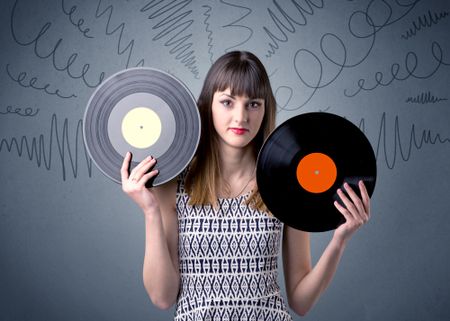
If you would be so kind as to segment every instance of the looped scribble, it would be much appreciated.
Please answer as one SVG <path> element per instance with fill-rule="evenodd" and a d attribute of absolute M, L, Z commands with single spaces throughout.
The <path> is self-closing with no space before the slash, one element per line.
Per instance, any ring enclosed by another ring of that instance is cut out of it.
<path fill-rule="evenodd" d="M 0 109 L 0 114 L 2 115 L 6 115 L 11 114 L 20 116 L 25 117 L 33 117 L 35 116 L 39 113 L 39 109 L 33 110 L 33 108 L 28 107 L 26 108 L 14 107 L 10 105 L 7 105 L 5 111 L 1 111 Z"/>

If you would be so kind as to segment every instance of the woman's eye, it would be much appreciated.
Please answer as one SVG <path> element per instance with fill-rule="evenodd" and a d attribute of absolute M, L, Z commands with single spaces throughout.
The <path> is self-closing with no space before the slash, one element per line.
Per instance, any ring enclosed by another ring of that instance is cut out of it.
<path fill-rule="evenodd" d="M 254 102 L 251 102 L 248 104 L 250 108 L 255 109 L 260 107 L 262 105 L 258 102 L 256 101 L 252 101 Z"/>
<path fill-rule="evenodd" d="M 221 101 L 221 104 L 226 107 L 230 107 L 231 105 L 231 101 L 229 100 L 225 100 Z"/>

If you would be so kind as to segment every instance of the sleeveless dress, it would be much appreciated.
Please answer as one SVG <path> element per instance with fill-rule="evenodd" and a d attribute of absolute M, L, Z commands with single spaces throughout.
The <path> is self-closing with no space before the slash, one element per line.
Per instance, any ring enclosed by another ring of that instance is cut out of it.
<path fill-rule="evenodd" d="M 184 189 L 184 172 L 179 179 L 177 194 L 177 211 L 179 227 L 179 237 L 178 248 L 181 282 L 175 312 L 175 321 L 224 320 L 230 321 L 247 320 L 282 321 L 293 320 L 288 312 L 277 282 L 278 272 L 277 260 L 280 248 L 280 241 L 283 224 L 278 219 L 267 214 L 253 209 L 245 205 L 245 199 L 250 194 L 228 199 L 219 199 L 219 206 L 217 210 L 210 206 L 188 206 L 189 197 Z"/>

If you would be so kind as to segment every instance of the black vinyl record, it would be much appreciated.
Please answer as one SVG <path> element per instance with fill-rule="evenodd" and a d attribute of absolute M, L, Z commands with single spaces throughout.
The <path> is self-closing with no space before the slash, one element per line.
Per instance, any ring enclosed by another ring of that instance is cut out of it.
<path fill-rule="evenodd" d="M 84 117 L 83 137 L 90 156 L 97 167 L 108 177 L 117 183 L 121 183 L 120 169 L 126 152 L 130 151 L 133 156 L 129 171 L 147 156 L 154 156 L 157 160 L 156 168 L 160 171 L 151 184 L 155 186 L 165 183 L 179 174 L 189 163 L 197 148 L 200 136 L 200 118 L 196 102 L 187 87 L 180 81 L 171 75 L 156 69 L 143 67 L 136 67 L 117 72 L 105 80 L 94 92 L 91 96 L 86 109 Z"/>
<path fill-rule="evenodd" d="M 342 203 L 337 193 L 337 188 L 343 188 L 344 181 L 348 183 L 361 198 L 358 185 L 359 180 L 363 181 L 370 197 L 373 193 L 376 181 L 376 160 L 374 152 L 370 143 L 362 131 L 352 123 L 344 118 L 330 113 L 318 112 L 312 112 L 299 115 L 289 119 L 274 130 L 265 142 L 259 153 L 257 163 L 257 183 L 262 198 L 266 205 L 273 215 L 289 226 L 301 230 L 311 232 L 321 232 L 335 229 L 345 221 L 344 217 L 335 207 L 333 203 L 336 200 Z"/>

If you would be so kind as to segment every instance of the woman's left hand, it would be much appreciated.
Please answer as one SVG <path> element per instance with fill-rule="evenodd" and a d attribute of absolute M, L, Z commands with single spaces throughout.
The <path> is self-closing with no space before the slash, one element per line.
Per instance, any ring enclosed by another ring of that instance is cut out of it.
<path fill-rule="evenodd" d="M 370 219 L 370 198 L 363 182 L 359 181 L 359 186 L 361 198 L 352 189 L 349 184 L 345 183 L 344 186 L 348 196 L 340 189 L 338 189 L 338 195 L 345 206 L 340 205 L 336 200 L 334 204 L 339 211 L 345 217 L 346 221 L 337 228 L 334 233 L 334 237 L 339 241 L 345 244 L 350 237 L 364 224 Z"/>

